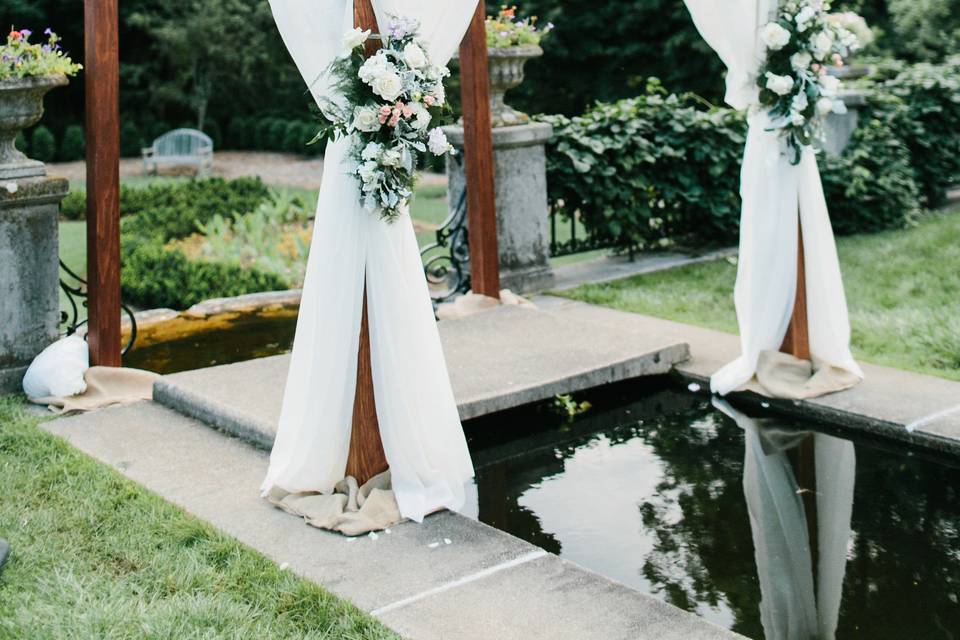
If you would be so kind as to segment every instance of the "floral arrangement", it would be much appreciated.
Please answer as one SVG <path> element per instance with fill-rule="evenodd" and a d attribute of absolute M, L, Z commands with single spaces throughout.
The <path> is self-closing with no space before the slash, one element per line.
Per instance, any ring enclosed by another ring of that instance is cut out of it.
<path fill-rule="evenodd" d="M 549 23 L 542 29 L 537 27 L 538 18 L 534 15 L 520 20 L 516 15 L 517 7 L 503 5 L 496 17 L 487 17 L 485 22 L 488 48 L 504 48 L 528 45 L 539 45 L 543 37 L 553 30 L 553 24 Z"/>
<path fill-rule="evenodd" d="M 13 30 L 8 34 L 6 44 L 0 46 L 0 80 L 13 78 L 36 77 L 60 74 L 73 77 L 81 69 L 81 65 L 73 62 L 61 48 L 58 35 L 48 28 L 43 32 L 47 37 L 46 44 L 30 43 L 29 39 L 32 33 L 29 29 Z"/>
<path fill-rule="evenodd" d="M 760 105 L 769 111 L 772 129 L 779 129 L 792 153 L 792 163 L 799 163 L 803 147 L 810 144 L 819 135 L 823 117 L 830 113 L 845 113 L 847 107 L 838 96 L 840 80 L 826 72 L 829 65 L 841 66 L 846 55 L 859 44 L 855 34 L 828 18 L 829 0 L 789 0 L 782 3 L 774 20 L 761 27 L 760 36 L 767 49 L 767 57 L 758 74 L 759 96 Z"/>
<path fill-rule="evenodd" d="M 323 121 L 319 131 L 310 144 L 335 139 L 343 135 L 352 137 L 351 156 L 354 161 L 348 172 L 359 180 L 364 208 L 378 212 L 389 221 L 396 219 L 413 193 L 414 171 L 420 154 L 428 151 L 438 156 L 454 151 L 442 130 L 432 126 L 442 116 L 446 101 L 443 81 L 450 73 L 446 67 L 432 64 L 427 53 L 427 48 L 417 36 L 418 23 L 393 17 L 387 33 L 372 37 L 370 30 L 353 29 L 345 34 L 344 43 L 348 53 L 334 61 L 329 71 L 338 99 L 326 101 L 322 106 Z M 364 54 L 366 41 L 377 36 L 383 46 L 368 59 Z"/>
<path fill-rule="evenodd" d="M 850 51 L 854 52 L 866 47 L 874 41 L 874 34 L 864 18 L 855 12 L 849 11 L 844 12 L 832 13 L 826 17 L 833 24 L 854 34 L 857 39 L 856 45 L 850 47 Z"/>

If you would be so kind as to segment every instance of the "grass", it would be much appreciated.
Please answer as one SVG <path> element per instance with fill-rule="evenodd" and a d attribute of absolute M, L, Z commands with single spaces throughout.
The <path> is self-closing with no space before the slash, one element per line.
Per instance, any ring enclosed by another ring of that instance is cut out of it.
<path fill-rule="evenodd" d="M 166 502 L 37 427 L 38 419 L 27 413 L 20 398 L 0 398 L 0 533 L 11 541 L 14 555 L 0 577 L 0 638 L 40 640 L 67 638 L 92 638 L 118 640 L 149 638 L 177 639 L 376 639 L 397 637 L 367 615 L 315 585 L 282 570 L 271 561 Z"/>
<path fill-rule="evenodd" d="M 868 235 L 839 238 L 838 246 L 850 313 L 853 351 L 858 358 L 878 364 L 960 380 L 960 315 L 957 302 L 960 296 L 960 213 L 959 209 L 929 214 L 913 228 Z M 735 261 L 720 260 L 662 272 L 638 276 L 608 284 L 588 285 L 559 294 L 579 300 L 730 332 L 737 330 L 732 294 L 736 273 Z"/>

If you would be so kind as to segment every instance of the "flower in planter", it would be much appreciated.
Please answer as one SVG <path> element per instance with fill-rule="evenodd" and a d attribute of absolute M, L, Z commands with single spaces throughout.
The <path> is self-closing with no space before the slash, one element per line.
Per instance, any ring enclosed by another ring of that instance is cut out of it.
<path fill-rule="evenodd" d="M 532 16 L 522 19 L 517 18 L 517 7 L 504 5 L 496 17 L 487 16 L 486 22 L 487 44 L 489 48 L 504 48 L 528 45 L 539 45 L 542 39 L 555 27 L 550 22 L 542 28 L 537 26 L 538 17 Z"/>
<path fill-rule="evenodd" d="M 0 80 L 14 78 L 37 77 L 57 75 L 75 76 L 83 66 L 74 63 L 59 45 L 59 36 L 48 27 L 44 32 L 48 39 L 44 44 L 28 42 L 33 31 L 27 29 L 12 29 L 8 35 L 6 43 L 0 46 Z"/>

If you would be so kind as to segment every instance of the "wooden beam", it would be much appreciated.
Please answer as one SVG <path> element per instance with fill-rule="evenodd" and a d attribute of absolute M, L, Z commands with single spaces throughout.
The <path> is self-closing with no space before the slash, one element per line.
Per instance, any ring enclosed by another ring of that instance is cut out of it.
<path fill-rule="evenodd" d="M 787 353 L 804 360 L 811 360 L 809 341 L 809 332 L 806 287 L 804 246 L 803 244 L 802 229 L 798 218 L 798 243 L 796 291 L 793 312 L 784 340 L 781 347 L 781 351 Z"/>
<path fill-rule="evenodd" d="M 352 430 L 346 471 L 346 475 L 355 477 L 361 485 L 374 476 L 386 470 L 388 466 L 380 435 L 372 376 L 371 353 L 366 288 L 364 286 L 362 319 L 360 333 L 356 387 L 352 418 Z M 371 0 L 354 0 L 354 26 L 364 29 L 369 29 L 374 33 L 380 33 Z M 367 40 L 365 51 L 367 56 L 373 55 L 380 46 L 380 40 Z"/>
<path fill-rule="evenodd" d="M 464 134 L 464 155 L 467 192 L 468 222 L 471 281 L 472 291 L 499 299 L 500 285 L 492 133 L 492 120 L 489 101 L 488 59 L 485 20 L 485 2 L 478 2 L 476 11 L 460 48 L 461 88 Z"/>
<path fill-rule="evenodd" d="M 88 308 L 89 325 L 87 337 L 92 365 L 117 366 L 121 365 L 121 337 L 119 211 L 119 66 L 118 43 L 118 0 L 85 0 L 84 24 L 85 36 L 85 69 L 87 189 L 87 252 Z"/>

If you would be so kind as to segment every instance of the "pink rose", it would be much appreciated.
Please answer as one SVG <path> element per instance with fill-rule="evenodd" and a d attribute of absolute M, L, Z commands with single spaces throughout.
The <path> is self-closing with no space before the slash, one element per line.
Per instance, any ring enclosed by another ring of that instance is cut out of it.
<path fill-rule="evenodd" d="M 424 104 L 425 104 L 429 107 L 433 106 L 435 102 L 435 98 L 434 97 L 430 95 L 426 95 L 423 99 Z"/>

